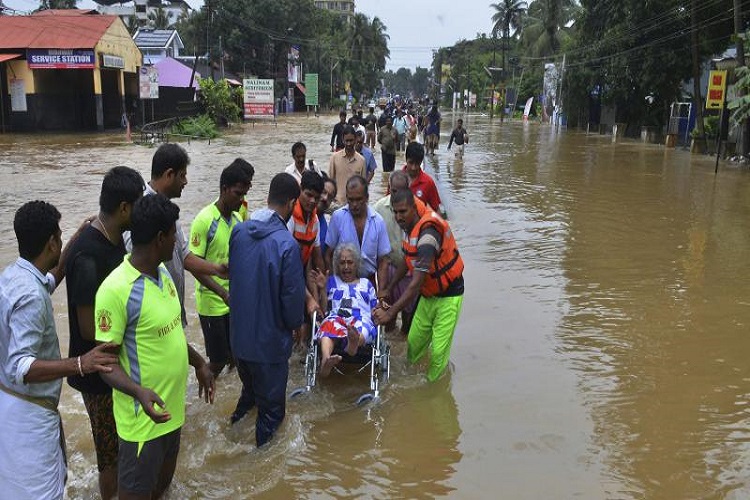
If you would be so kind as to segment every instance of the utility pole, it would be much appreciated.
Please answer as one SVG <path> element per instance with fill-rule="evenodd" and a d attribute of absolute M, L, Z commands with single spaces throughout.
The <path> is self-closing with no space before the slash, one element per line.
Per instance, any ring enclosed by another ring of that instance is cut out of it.
<path fill-rule="evenodd" d="M 736 54 L 737 66 L 745 66 L 744 39 L 740 36 L 742 28 L 742 0 L 733 0 L 734 14 L 734 28 L 736 43 Z M 740 123 L 740 128 L 738 136 L 737 152 L 743 157 L 747 155 L 750 144 L 750 123 L 747 118 Z M 744 95 L 744 91 L 740 89 L 737 96 L 740 97 Z"/>
<path fill-rule="evenodd" d="M 338 65 L 340 61 L 341 60 L 337 60 L 332 66 L 330 72 L 330 97 L 329 106 L 332 106 L 333 100 L 333 72 L 334 70 Z"/>
<path fill-rule="evenodd" d="M 490 120 L 492 120 L 494 115 L 495 99 L 495 79 L 494 74 L 490 70 L 491 84 L 491 94 L 490 105 L 491 103 L 490 112 Z M 496 31 L 493 30 L 493 39 L 492 43 L 493 51 L 493 56 L 492 63 L 493 69 L 496 65 Z M 501 114 L 501 123 L 502 121 L 502 112 Z"/>

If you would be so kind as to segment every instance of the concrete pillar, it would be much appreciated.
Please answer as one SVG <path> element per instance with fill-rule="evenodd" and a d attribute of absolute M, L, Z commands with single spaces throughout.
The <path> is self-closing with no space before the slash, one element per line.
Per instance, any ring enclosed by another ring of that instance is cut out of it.
<path fill-rule="evenodd" d="M 104 115 L 102 93 L 101 73 L 99 68 L 95 68 L 93 71 L 94 94 L 96 113 L 96 118 L 97 130 L 102 131 L 104 130 Z"/>

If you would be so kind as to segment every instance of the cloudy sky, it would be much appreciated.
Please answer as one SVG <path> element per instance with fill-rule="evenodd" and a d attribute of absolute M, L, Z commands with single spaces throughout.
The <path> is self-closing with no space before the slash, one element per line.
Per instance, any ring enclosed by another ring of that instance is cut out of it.
<path fill-rule="evenodd" d="M 491 21 L 492 11 L 489 0 L 356 0 L 356 10 L 365 14 L 371 18 L 375 16 L 379 17 L 387 27 L 391 57 L 387 67 L 394 70 L 404 66 L 413 69 L 417 66 L 429 67 L 432 60 L 432 50 L 440 47 L 449 46 L 462 39 L 474 39 L 477 33 L 488 33 L 491 29 Z"/>
<path fill-rule="evenodd" d="M 472 39 L 479 33 L 491 31 L 491 0 L 356 0 L 356 10 L 365 14 L 371 18 L 377 15 L 386 26 L 390 37 L 389 44 L 391 55 L 387 68 L 395 70 L 401 67 L 407 67 L 413 70 L 416 66 L 429 67 L 432 60 L 432 51 L 440 47 L 449 46 L 462 39 Z M 7 6 L 22 11 L 31 11 L 38 7 L 39 0 L 2 0 Z M 94 8 L 93 0 L 80 0 L 78 6 L 82 8 Z M 194 7 L 200 7 L 204 3 L 200 0 L 187 0 Z"/>

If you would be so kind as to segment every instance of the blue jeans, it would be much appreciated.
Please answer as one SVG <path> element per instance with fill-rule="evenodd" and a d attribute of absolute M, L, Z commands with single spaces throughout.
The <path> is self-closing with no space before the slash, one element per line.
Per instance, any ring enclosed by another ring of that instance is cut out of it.
<path fill-rule="evenodd" d="M 259 448 L 271 439 L 285 417 L 286 389 L 289 369 L 288 362 L 278 363 L 258 363 L 237 359 L 237 365 L 238 373 L 243 385 L 242 391 L 233 416 L 233 420 L 240 418 L 250 410 L 253 406 L 257 406 L 256 435 L 256 443 Z"/>

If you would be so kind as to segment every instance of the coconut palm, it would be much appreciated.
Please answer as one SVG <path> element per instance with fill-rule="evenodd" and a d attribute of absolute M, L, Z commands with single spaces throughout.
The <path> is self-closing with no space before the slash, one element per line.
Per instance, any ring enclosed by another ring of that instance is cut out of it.
<path fill-rule="evenodd" d="M 521 43 L 526 48 L 529 55 L 536 57 L 544 57 L 558 53 L 561 47 L 570 37 L 570 23 L 574 21 L 580 8 L 574 0 L 536 0 L 531 2 L 524 20 L 521 37 Z"/>
<path fill-rule="evenodd" d="M 149 21 L 150 27 L 154 29 L 166 29 L 171 25 L 168 12 L 160 6 L 154 10 L 148 13 L 147 17 Z"/>
<path fill-rule="evenodd" d="M 492 33 L 494 37 L 501 33 L 505 40 L 509 39 L 511 30 L 516 31 L 521 27 L 523 17 L 528 7 L 527 2 L 518 0 L 503 0 L 498 3 L 494 3 L 490 5 L 495 11 L 492 17 L 493 25 Z"/>
<path fill-rule="evenodd" d="M 511 30 L 515 33 L 522 26 L 523 18 L 527 9 L 527 2 L 518 0 L 503 0 L 498 3 L 494 3 L 490 5 L 495 11 L 492 17 L 493 25 L 492 34 L 495 39 L 498 33 L 502 34 L 503 41 L 502 50 L 502 63 L 503 71 L 506 71 L 506 52 L 509 48 L 509 41 Z M 494 47 L 493 49 L 493 64 L 494 62 Z M 493 77 L 493 90 L 494 88 L 494 75 Z"/>

